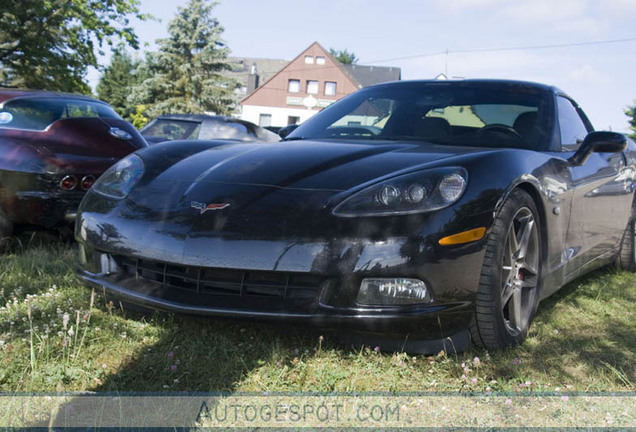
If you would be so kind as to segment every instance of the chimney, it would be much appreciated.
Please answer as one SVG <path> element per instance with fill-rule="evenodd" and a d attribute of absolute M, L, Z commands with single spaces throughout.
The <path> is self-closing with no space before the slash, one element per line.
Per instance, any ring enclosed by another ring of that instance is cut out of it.
<path fill-rule="evenodd" d="M 259 76 L 257 72 L 257 68 L 256 63 L 253 63 L 251 67 L 250 74 L 248 74 L 247 83 L 247 94 L 251 94 L 259 85 Z"/>

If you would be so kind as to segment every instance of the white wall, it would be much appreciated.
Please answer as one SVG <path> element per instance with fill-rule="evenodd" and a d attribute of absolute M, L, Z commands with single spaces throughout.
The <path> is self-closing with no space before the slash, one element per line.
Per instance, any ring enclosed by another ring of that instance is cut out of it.
<path fill-rule="evenodd" d="M 270 114 L 272 117 L 271 126 L 280 127 L 288 125 L 288 116 L 295 116 L 300 118 L 299 123 L 302 123 L 319 111 L 305 108 L 289 108 L 269 107 L 263 106 L 243 105 L 240 118 L 258 125 L 260 114 Z"/>

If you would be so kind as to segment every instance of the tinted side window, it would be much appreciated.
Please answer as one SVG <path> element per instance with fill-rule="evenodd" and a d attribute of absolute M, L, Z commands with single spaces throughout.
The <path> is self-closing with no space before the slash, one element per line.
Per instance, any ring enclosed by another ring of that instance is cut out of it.
<path fill-rule="evenodd" d="M 558 114 L 561 136 L 561 144 L 563 150 L 576 150 L 588 132 L 584 122 L 571 101 L 566 98 L 560 96 L 557 98 L 558 102 Z"/>

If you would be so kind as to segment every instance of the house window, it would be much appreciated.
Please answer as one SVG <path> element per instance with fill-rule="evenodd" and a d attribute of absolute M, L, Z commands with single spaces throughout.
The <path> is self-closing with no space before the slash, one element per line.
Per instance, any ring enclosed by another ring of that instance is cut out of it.
<path fill-rule="evenodd" d="M 271 126 L 272 120 L 272 115 L 270 114 L 260 114 L 259 117 L 259 126 L 264 127 L 266 127 Z"/>
<path fill-rule="evenodd" d="M 324 94 L 327 96 L 334 96 L 336 95 L 337 83 L 335 82 L 330 82 L 326 81 L 325 84 Z"/>
<path fill-rule="evenodd" d="M 324 65 L 326 62 L 325 57 L 321 56 L 317 56 L 316 59 L 316 64 L 320 65 Z"/>
<path fill-rule="evenodd" d="M 310 94 L 318 94 L 319 90 L 319 85 L 318 81 L 310 80 L 308 80 L 307 83 L 307 93 Z"/>
<path fill-rule="evenodd" d="M 296 116 L 288 116 L 288 119 L 287 124 L 290 125 L 295 125 L 299 123 L 300 121 L 300 117 Z"/>
<path fill-rule="evenodd" d="M 314 57 L 312 56 L 304 56 L 305 64 L 314 64 Z"/>
<path fill-rule="evenodd" d="M 288 83 L 288 92 L 293 93 L 299 93 L 300 91 L 300 80 L 294 79 L 290 79 Z"/>

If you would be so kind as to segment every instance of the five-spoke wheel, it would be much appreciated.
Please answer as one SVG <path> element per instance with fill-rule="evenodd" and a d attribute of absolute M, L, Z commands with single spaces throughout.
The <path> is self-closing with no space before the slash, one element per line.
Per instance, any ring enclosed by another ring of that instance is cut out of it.
<path fill-rule="evenodd" d="M 471 335 L 476 345 L 488 348 L 500 348 L 520 343 L 525 337 L 536 311 L 541 283 L 542 245 L 540 230 L 541 226 L 536 206 L 529 194 L 520 189 L 516 189 L 509 195 L 496 218 L 488 238 L 476 301 L 475 318 L 471 327 Z"/>
<path fill-rule="evenodd" d="M 505 324 L 510 334 L 518 334 L 526 328 L 532 313 L 532 302 L 538 281 L 539 249 L 539 239 L 534 217 L 530 208 L 524 207 L 517 211 L 508 229 L 508 235 L 503 257 L 502 274 L 501 305 Z"/>

